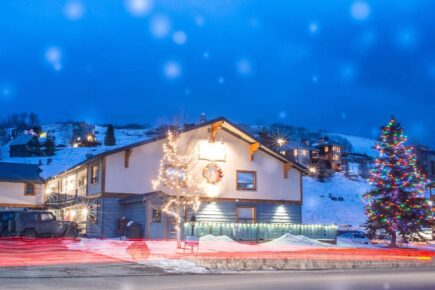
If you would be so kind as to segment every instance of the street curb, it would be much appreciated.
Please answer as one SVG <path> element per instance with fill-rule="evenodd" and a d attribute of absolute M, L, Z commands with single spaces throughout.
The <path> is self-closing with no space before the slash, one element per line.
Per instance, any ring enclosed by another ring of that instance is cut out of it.
<path fill-rule="evenodd" d="M 378 269 L 401 268 L 430 268 L 435 267 L 435 262 L 432 260 L 410 260 L 402 261 L 386 260 L 388 261 L 380 260 L 371 261 L 363 260 L 306 260 L 284 259 L 260 259 L 238 259 L 230 258 L 228 259 L 192 259 L 197 265 L 212 271 L 251 271 L 274 270 L 335 270 L 358 269 Z"/>

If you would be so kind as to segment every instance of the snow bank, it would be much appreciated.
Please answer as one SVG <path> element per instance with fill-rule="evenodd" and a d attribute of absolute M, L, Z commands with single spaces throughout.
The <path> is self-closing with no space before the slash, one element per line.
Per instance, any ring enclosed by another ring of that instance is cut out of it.
<path fill-rule="evenodd" d="M 378 248 L 372 244 L 368 244 L 356 243 L 351 240 L 346 238 L 342 238 L 338 237 L 337 240 L 337 246 L 347 248 Z"/>
<path fill-rule="evenodd" d="M 350 225 L 354 227 L 359 227 L 366 222 L 366 216 L 364 212 L 364 203 L 362 199 L 362 195 L 369 191 L 371 187 L 366 180 L 360 179 L 356 181 L 346 178 L 343 173 L 336 173 L 327 182 L 320 182 L 310 177 L 303 177 L 304 201 L 302 208 L 302 215 L 303 223 L 310 224 L 327 224 Z M 338 200 L 339 197 L 343 200 Z"/>
<path fill-rule="evenodd" d="M 289 233 L 286 233 L 280 237 L 268 242 L 261 245 L 266 247 L 271 246 L 301 246 L 322 247 L 333 247 L 333 245 L 325 243 L 320 242 L 316 240 L 308 238 L 308 237 L 300 235 L 293 235 Z"/>
<path fill-rule="evenodd" d="M 127 249 L 131 244 L 133 242 L 127 241 L 113 240 L 107 239 L 103 240 L 95 239 L 90 239 L 82 238 L 80 242 L 76 243 L 69 243 L 66 245 L 68 249 L 72 250 L 76 250 L 95 253 L 111 257 L 117 259 L 127 261 L 131 261 L 132 257 L 127 251 Z"/>
<path fill-rule="evenodd" d="M 236 243 L 234 240 L 229 237 L 224 235 L 219 236 L 209 235 L 211 234 L 200 237 L 200 242 L 229 242 Z"/>

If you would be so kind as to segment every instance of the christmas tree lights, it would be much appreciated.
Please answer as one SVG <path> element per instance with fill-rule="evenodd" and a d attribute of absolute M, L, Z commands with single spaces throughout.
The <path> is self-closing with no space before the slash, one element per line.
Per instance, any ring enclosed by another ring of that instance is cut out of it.
<path fill-rule="evenodd" d="M 416 159 L 413 148 L 405 145 L 407 138 L 404 134 L 404 130 L 400 123 L 392 117 L 388 124 L 382 128 L 381 134 L 375 147 L 379 154 L 371 171 L 369 180 L 374 189 L 364 195 L 367 202 L 366 209 L 366 213 L 368 217 L 367 228 L 372 233 L 379 229 L 387 231 L 392 237 L 390 247 L 396 247 L 397 232 L 406 242 L 410 239 L 422 239 L 419 233 L 423 227 L 428 227 L 431 223 L 431 215 L 430 208 L 425 198 L 425 190 L 427 183 L 425 176 L 417 170 Z"/>
<path fill-rule="evenodd" d="M 180 138 L 177 132 L 168 131 L 166 142 L 162 145 L 163 152 L 163 156 L 160 162 L 158 177 L 152 183 L 154 190 L 159 189 L 165 193 L 162 208 L 162 212 L 167 214 L 175 219 L 175 226 L 177 237 L 177 247 L 181 248 L 181 234 L 183 222 L 182 217 L 186 209 L 190 208 L 197 212 L 200 205 L 200 201 L 199 197 L 201 192 L 201 187 L 198 182 L 195 182 L 193 173 L 194 165 L 194 157 L 188 152 L 189 144 L 179 145 Z"/>

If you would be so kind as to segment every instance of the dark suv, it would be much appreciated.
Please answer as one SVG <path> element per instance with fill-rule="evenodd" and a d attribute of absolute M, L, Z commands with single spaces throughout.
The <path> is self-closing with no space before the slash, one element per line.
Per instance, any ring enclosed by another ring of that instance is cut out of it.
<path fill-rule="evenodd" d="M 0 234 L 2 237 L 13 236 L 22 236 L 30 238 L 43 237 L 77 237 L 78 233 L 78 228 L 76 222 L 60 221 L 56 220 L 56 217 L 50 211 L 4 211 L 0 213 Z"/>

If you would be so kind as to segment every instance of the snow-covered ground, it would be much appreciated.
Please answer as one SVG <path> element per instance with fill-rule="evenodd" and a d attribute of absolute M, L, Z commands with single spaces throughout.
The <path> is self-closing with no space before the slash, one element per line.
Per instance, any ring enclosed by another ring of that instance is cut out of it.
<path fill-rule="evenodd" d="M 370 190 L 370 186 L 366 180 L 359 178 L 357 181 L 346 178 L 343 173 L 336 173 L 327 182 L 320 182 L 310 177 L 303 177 L 304 199 L 302 209 L 302 219 L 304 224 L 336 224 L 340 226 L 345 225 L 350 225 L 355 228 L 362 226 L 366 221 L 366 217 L 364 211 L 364 203 L 361 198 L 363 194 Z"/>

